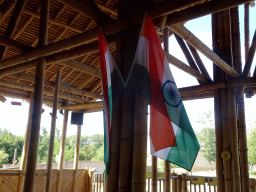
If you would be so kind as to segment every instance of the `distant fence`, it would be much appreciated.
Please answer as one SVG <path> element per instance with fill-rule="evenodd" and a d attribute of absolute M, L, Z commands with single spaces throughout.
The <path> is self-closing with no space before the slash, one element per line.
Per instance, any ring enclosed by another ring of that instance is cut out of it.
<path fill-rule="evenodd" d="M 172 173 L 170 182 L 171 186 L 170 191 L 173 192 L 217 192 L 217 181 L 216 177 L 197 176 L 187 175 L 186 174 L 178 175 L 174 173 Z M 103 192 L 104 190 L 104 174 L 100 173 L 94 173 L 92 176 L 92 192 Z M 157 192 L 164 192 L 165 190 L 165 184 L 166 178 L 164 178 L 164 173 L 158 173 L 157 186 Z M 146 191 L 148 192 L 152 192 L 152 188 L 151 187 L 152 185 L 151 172 L 147 172 L 146 177 Z M 250 179 L 250 192 L 256 192 L 256 179 Z"/>

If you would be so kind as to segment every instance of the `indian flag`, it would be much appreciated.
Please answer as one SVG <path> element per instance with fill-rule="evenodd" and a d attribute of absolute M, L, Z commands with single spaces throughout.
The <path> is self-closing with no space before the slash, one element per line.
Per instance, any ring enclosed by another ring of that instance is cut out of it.
<path fill-rule="evenodd" d="M 152 155 L 156 156 L 178 165 L 190 171 L 193 165 L 199 149 L 199 145 L 189 120 L 179 93 L 171 72 L 163 50 L 160 43 L 159 39 L 151 19 L 148 15 L 144 22 L 139 40 L 131 73 L 128 81 L 128 88 L 132 89 L 149 100 L 150 106 L 150 142 Z"/>
<path fill-rule="evenodd" d="M 110 143 L 112 115 L 113 107 L 113 98 L 115 98 L 115 95 L 119 93 L 123 89 L 124 83 L 119 71 L 117 67 L 110 51 L 108 47 L 104 36 L 101 30 L 99 30 L 99 48 L 100 58 L 101 68 L 102 78 L 103 100 L 103 104 L 104 126 L 104 160 L 106 167 L 106 171 L 108 174 L 109 166 L 109 147 Z M 113 81 L 114 83 L 111 82 Z"/>

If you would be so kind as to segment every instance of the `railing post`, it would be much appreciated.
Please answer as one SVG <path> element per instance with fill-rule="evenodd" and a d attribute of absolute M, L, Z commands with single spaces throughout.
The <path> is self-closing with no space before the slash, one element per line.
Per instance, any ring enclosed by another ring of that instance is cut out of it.
<path fill-rule="evenodd" d="M 187 185 L 186 174 L 182 174 L 182 192 L 187 192 Z"/>
<path fill-rule="evenodd" d="M 178 179 L 174 178 L 172 180 L 172 192 L 177 192 L 177 188 L 178 190 L 177 185 L 177 180 Z M 177 176 L 177 174 L 176 173 L 172 173 L 172 176 Z"/>
<path fill-rule="evenodd" d="M 177 180 L 177 184 L 178 188 L 177 186 L 178 192 L 182 192 L 182 176 L 180 175 L 179 174 Z"/>

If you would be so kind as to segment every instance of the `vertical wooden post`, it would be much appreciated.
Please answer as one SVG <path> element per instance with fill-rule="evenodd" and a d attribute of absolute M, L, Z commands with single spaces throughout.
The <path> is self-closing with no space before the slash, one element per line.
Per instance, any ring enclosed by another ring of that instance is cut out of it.
<path fill-rule="evenodd" d="M 157 192 L 157 172 L 158 174 L 157 165 L 157 157 L 153 156 L 152 157 L 152 192 Z"/>
<path fill-rule="evenodd" d="M 147 151 L 147 121 L 148 101 L 144 98 L 138 95 L 136 97 L 136 101 L 137 105 L 135 106 L 134 121 L 134 138 L 133 157 L 133 161 L 132 186 L 132 192 L 145 192 L 146 190 L 146 173 Z"/>
<path fill-rule="evenodd" d="M 234 91 L 234 88 L 228 88 L 228 99 L 229 119 L 229 125 L 231 144 L 231 152 L 232 156 L 231 161 L 232 170 L 233 186 L 233 192 L 240 192 L 240 173 L 239 166 L 238 147 L 238 133 L 237 126 L 236 107 Z"/>
<path fill-rule="evenodd" d="M 29 107 L 28 118 L 26 130 L 24 141 L 23 151 L 22 156 L 21 165 L 20 167 L 21 173 L 24 173 L 26 169 L 27 158 L 28 150 L 29 140 L 31 125 L 32 114 L 33 100 L 33 93 L 31 93 L 30 98 L 30 103 Z M 21 175 L 19 179 L 18 192 L 21 192 L 23 189 L 24 179 L 24 175 Z"/>
<path fill-rule="evenodd" d="M 165 184 L 165 192 L 170 192 L 170 163 L 167 161 L 165 161 L 165 179 L 166 177 Z M 164 29 L 164 49 L 168 54 L 169 52 L 169 41 L 168 43 L 169 37 L 169 28 L 167 27 L 165 28 Z"/>
<path fill-rule="evenodd" d="M 174 178 L 172 180 L 172 192 L 177 192 L 177 180 L 178 179 Z M 177 174 L 175 173 L 172 174 L 173 176 L 177 176 Z"/>
<path fill-rule="evenodd" d="M 241 188 L 240 173 L 239 157 L 238 148 L 238 134 L 237 115 L 237 111 L 235 97 L 234 88 L 229 88 L 228 92 L 229 110 L 230 121 L 229 123 L 230 127 L 231 141 L 231 148 L 232 156 L 231 160 L 232 164 L 233 180 L 233 191 L 237 191 L 240 192 Z M 241 52 L 239 22 L 238 7 L 237 7 L 230 9 L 231 17 L 232 40 L 232 46 L 233 60 L 234 68 L 238 73 L 242 73 L 242 69 Z M 238 88 L 238 90 L 243 90 L 240 88 Z"/>
<path fill-rule="evenodd" d="M 15 148 L 14 153 L 13 162 L 12 167 L 16 166 L 15 165 L 15 161 L 17 157 L 17 148 Z"/>
<path fill-rule="evenodd" d="M 215 120 L 215 124 L 216 144 L 216 173 L 218 181 L 217 185 L 219 191 L 223 191 L 224 192 L 224 186 L 223 179 L 224 181 L 223 174 L 223 165 L 221 156 L 222 148 L 222 132 L 221 113 L 221 104 L 220 90 L 215 90 L 214 97 L 214 102 Z M 219 45 L 218 44 L 219 40 L 218 39 L 218 13 L 216 13 L 212 15 L 212 35 L 213 47 L 213 51 L 217 51 Z M 215 65 L 213 66 L 214 70 L 214 79 L 215 81 L 219 80 L 220 73 L 220 69 Z"/>
<path fill-rule="evenodd" d="M 182 174 L 182 192 L 187 192 L 187 185 L 186 174 Z"/>
<path fill-rule="evenodd" d="M 68 120 L 69 111 L 67 110 L 65 110 L 64 113 L 63 123 L 62 134 L 61 139 L 62 137 L 60 148 L 59 158 L 58 169 L 59 173 L 58 171 L 57 188 L 56 192 L 60 192 L 61 188 L 62 173 L 63 167 L 64 157 L 65 145 L 66 139 L 66 135 Z M 68 102 L 69 101 L 66 101 L 66 105 Z"/>
<path fill-rule="evenodd" d="M 53 100 L 52 118 L 51 124 L 50 137 L 49 145 L 48 160 L 47 167 L 46 178 L 45 191 L 48 192 L 50 191 L 51 178 L 52 162 L 53 152 L 54 146 L 54 142 L 56 125 L 57 109 L 58 105 L 58 101 L 60 85 L 61 76 L 61 72 L 59 71 L 56 78 L 55 85 L 54 102 Z"/>
<path fill-rule="evenodd" d="M 249 45 L 250 47 L 249 43 L 250 39 L 248 38 L 250 37 L 249 34 L 249 3 L 246 3 L 244 6 L 244 28 L 245 44 L 245 62 L 246 62 L 249 50 Z"/>
<path fill-rule="evenodd" d="M 37 159 L 38 146 L 40 127 L 43 97 L 44 83 L 45 73 L 46 59 L 45 57 L 37 59 L 37 62 L 35 80 L 34 96 L 33 103 L 33 107 L 31 127 L 30 138 L 29 143 L 28 158 L 26 171 L 24 188 L 24 192 L 33 192 L 36 167 Z M 41 15 L 40 19 L 39 38 L 38 46 L 43 46 L 47 44 L 48 32 L 49 14 L 49 10 L 50 0 L 41 0 Z"/>
<path fill-rule="evenodd" d="M 79 125 L 77 127 L 77 138 L 75 151 L 74 162 L 74 172 L 73 177 L 72 192 L 75 192 L 76 188 L 77 173 L 79 161 L 79 149 L 80 145 L 81 131 L 81 127 L 83 126 Z"/>
<path fill-rule="evenodd" d="M 178 188 L 178 192 L 182 192 L 182 176 L 180 175 L 178 175 L 177 184 Z"/>
<path fill-rule="evenodd" d="M 249 191 L 249 181 L 248 162 L 247 144 L 246 131 L 245 115 L 244 98 L 244 94 L 237 96 L 238 112 L 238 133 L 239 143 L 240 151 L 239 149 L 240 155 L 240 162 L 241 180 L 241 192 L 245 192 Z"/>

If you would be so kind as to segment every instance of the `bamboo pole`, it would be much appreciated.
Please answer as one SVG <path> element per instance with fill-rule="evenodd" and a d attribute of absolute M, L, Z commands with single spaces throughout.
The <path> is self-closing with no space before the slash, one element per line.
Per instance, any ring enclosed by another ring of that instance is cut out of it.
<path fill-rule="evenodd" d="M 222 148 L 222 131 L 221 112 L 221 106 L 220 102 L 221 102 L 220 90 L 218 88 L 214 93 L 214 103 L 215 121 L 215 125 L 216 145 L 216 175 L 218 180 L 217 184 L 219 192 L 220 191 L 225 191 L 224 185 L 223 180 L 224 182 L 223 173 L 223 165 L 221 156 Z M 213 14 L 212 17 L 212 35 L 213 47 L 213 51 L 217 50 L 219 45 L 218 44 L 218 14 Z M 218 81 L 220 79 L 219 68 L 218 69 L 216 65 L 213 66 L 214 70 L 214 81 Z"/>
<path fill-rule="evenodd" d="M 61 140 L 60 150 L 59 154 L 58 171 L 59 171 L 58 174 L 57 182 L 56 187 L 56 192 L 60 192 L 61 190 L 61 184 L 63 168 L 64 156 L 65 147 L 66 137 L 67 128 L 68 120 L 69 111 L 67 110 L 65 110 L 64 113 L 63 124 Z M 68 102 L 69 101 L 66 101 L 66 105 Z"/>
<path fill-rule="evenodd" d="M 245 3 L 244 8 L 244 36 L 245 40 L 244 38 L 245 44 L 244 43 L 245 49 L 245 62 L 246 62 L 248 55 L 250 45 L 249 44 L 250 39 L 249 32 L 250 28 L 249 30 L 249 3 Z"/>
<path fill-rule="evenodd" d="M 244 98 L 243 94 L 237 96 L 238 114 L 238 133 L 239 143 L 240 151 L 239 149 L 240 155 L 240 162 L 241 180 L 241 192 L 245 192 L 249 191 L 249 181 L 248 162 L 247 144 L 246 133 L 245 112 L 244 103 Z"/>
<path fill-rule="evenodd" d="M 17 1 L 18 0 L 11 0 L 7 5 L 4 11 L 1 12 L 0 23 L 1 25 L 2 23 L 9 14 L 11 10 L 12 10 L 15 5 Z"/>
<path fill-rule="evenodd" d="M 152 156 L 152 192 L 157 192 L 157 176 L 158 172 L 157 167 L 157 158 L 156 156 Z"/>
<path fill-rule="evenodd" d="M 244 3 L 250 2 L 247 0 L 225 0 L 227 1 L 219 0 L 213 0 L 215 1 L 210 1 L 200 4 L 193 6 L 184 10 L 178 11 L 169 15 L 168 14 L 168 18 L 166 22 L 166 25 L 171 26 L 169 25 L 180 23 L 197 18 L 210 14 L 216 13 L 230 8 L 235 7 Z"/>
<path fill-rule="evenodd" d="M 77 88 L 60 83 L 60 89 L 71 93 L 76 94 L 83 96 L 91 97 L 92 98 L 101 99 L 102 97 L 102 96 L 98 94 L 92 93 L 88 91 L 81 90 Z M 16 77 L 15 78 L 24 80 L 29 81 L 34 83 L 35 82 L 35 78 L 34 76 L 23 73 L 20 73 L 16 74 L 12 74 L 12 77 Z M 54 82 L 46 80 L 45 81 L 45 85 L 52 87 L 54 87 Z"/>
<path fill-rule="evenodd" d="M 27 45 L 22 43 L 9 38 L 3 35 L 0 35 L 0 45 L 5 46 L 7 46 L 20 51 L 23 51 L 31 49 L 31 47 Z"/>
<path fill-rule="evenodd" d="M 46 178 L 45 191 L 48 192 L 50 191 L 51 177 L 52 165 L 53 151 L 54 147 L 54 143 L 56 124 L 57 112 L 57 108 L 59 93 L 60 84 L 61 76 L 61 72 L 59 71 L 56 78 L 55 87 L 54 99 L 52 113 L 52 117 L 50 134 L 49 149 L 48 155 L 47 172 Z"/>
<path fill-rule="evenodd" d="M 6 98 L 4 96 L 0 95 L 0 100 L 3 104 L 6 100 Z"/>
<path fill-rule="evenodd" d="M 189 44 L 188 45 L 188 46 L 190 50 L 190 51 L 192 54 L 202 74 L 208 78 L 210 82 L 211 78 L 201 59 L 196 49 Z"/>
<path fill-rule="evenodd" d="M 44 81 L 45 71 L 46 59 L 44 58 L 40 58 L 42 59 L 38 59 L 38 63 L 36 69 L 35 87 L 34 92 L 33 107 L 31 127 L 30 138 L 29 143 L 28 158 L 26 171 L 24 188 L 23 192 L 33 192 L 36 166 L 37 158 L 38 144 L 39 138 L 40 126 L 42 106 L 43 99 Z M 43 46 L 47 44 L 48 30 L 47 32 L 48 27 L 49 9 L 50 1 L 48 0 L 44 0 L 42 1 L 41 2 L 41 13 L 39 35 L 40 36 L 39 41 L 39 46 Z"/>
<path fill-rule="evenodd" d="M 131 188 L 132 174 L 133 170 L 131 169 L 132 167 L 133 161 L 132 163 L 133 157 L 133 147 L 134 137 L 133 139 L 134 133 L 134 119 L 135 95 L 130 92 L 126 92 L 124 96 L 124 100 L 123 101 L 124 105 L 122 113 L 122 127 L 121 131 L 120 152 L 120 157 L 118 185 L 118 192 L 128 192 L 132 190 Z"/>
<path fill-rule="evenodd" d="M 48 56 L 47 59 L 46 64 L 52 64 L 60 62 L 78 57 L 84 55 L 92 54 L 93 53 L 98 52 L 98 42 L 88 44 L 84 45 L 65 51 Z M 0 76 L 7 75 L 14 73 L 17 73 L 26 70 L 34 68 L 36 64 L 35 60 L 31 60 L 27 62 L 24 59 L 24 55 L 21 61 L 26 63 L 16 64 L 10 60 L 16 60 L 16 56 L 2 61 L 0 61 L 2 65 L 0 68 Z M 110 43 L 109 46 L 111 48 L 115 46 L 115 43 Z M 38 55 L 39 58 L 42 55 Z"/>
<path fill-rule="evenodd" d="M 32 86 L 27 85 L 23 84 L 16 83 L 4 80 L 0 80 L 0 85 L 4 85 L 12 88 L 17 88 L 26 90 L 34 92 L 32 91 L 34 91 L 34 87 Z M 72 95 L 61 93 L 60 92 L 59 97 L 65 99 L 70 99 L 70 100 L 84 103 L 85 102 L 90 102 L 90 100 L 81 98 L 82 97 L 79 97 Z M 43 93 L 47 95 L 53 96 L 55 92 L 48 90 L 45 89 Z"/>
<path fill-rule="evenodd" d="M 138 95 L 136 97 L 136 101 L 137 105 L 135 106 L 134 121 L 134 139 L 133 156 L 133 160 L 132 171 L 133 169 L 132 178 L 132 192 L 145 192 L 146 190 L 146 170 L 147 164 L 146 166 L 147 160 L 147 120 L 148 102 L 146 99 Z"/>
<path fill-rule="evenodd" d="M 249 49 L 246 61 L 244 68 L 243 74 L 242 75 L 243 77 L 247 77 L 249 74 L 249 73 L 252 63 L 255 53 L 256 49 L 256 29 L 252 40 L 252 41 L 250 49 Z M 255 75 L 255 70 L 253 75 L 254 77 Z"/>
<path fill-rule="evenodd" d="M 175 37 L 177 41 L 185 56 L 191 68 L 192 68 L 200 73 L 198 68 L 189 51 L 185 43 L 181 37 L 176 34 L 174 34 Z M 200 85 L 201 83 L 202 85 L 202 82 L 198 81 Z"/>
<path fill-rule="evenodd" d="M 12 38 L 14 33 L 16 29 L 21 16 L 23 10 L 27 1 L 28 0 L 18 0 L 14 8 L 14 10 L 8 25 L 5 32 L 4 36 L 11 38 Z M 0 50 L 0 58 L 3 59 L 5 55 L 7 48 L 8 47 L 1 47 Z"/>
<path fill-rule="evenodd" d="M 232 170 L 233 188 L 232 192 L 240 192 L 241 187 L 240 184 L 240 174 L 239 165 L 238 146 L 238 134 L 237 123 L 236 108 L 234 88 L 228 88 L 228 98 L 229 122 L 230 137 L 231 145 L 231 155 L 232 153 L 231 164 Z"/>
<path fill-rule="evenodd" d="M 165 186 L 165 192 L 170 192 L 170 162 L 166 161 L 165 162 L 165 179 L 166 177 Z M 164 50 L 167 52 L 169 52 L 169 28 L 167 27 L 165 28 L 164 29 Z M 176 36 L 178 35 L 174 34 L 177 35 L 174 37 L 178 38 Z M 184 55 L 186 51 L 187 50 L 185 50 Z M 187 61 L 189 57 L 190 56 L 188 56 Z M 191 66 L 192 68 L 193 63 Z M 182 42 L 184 43 L 183 40 Z"/>
<path fill-rule="evenodd" d="M 179 60 L 177 58 L 166 52 L 165 53 L 165 54 L 167 61 L 180 69 L 184 71 L 193 76 L 199 80 L 203 82 L 207 82 L 208 80 L 208 78 L 207 77 L 203 75 L 199 72 L 188 66 L 186 64 Z M 0 73 L 1 75 L 1 71 Z"/>
<path fill-rule="evenodd" d="M 187 186 L 186 174 L 182 174 L 182 192 L 187 192 L 188 191 Z"/>
<path fill-rule="evenodd" d="M 29 107 L 28 116 L 27 125 L 25 134 L 23 150 L 22 157 L 21 161 L 20 168 L 22 174 L 24 173 L 25 174 L 26 167 L 27 157 L 28 150 L 29 140 L 31 125 L 32 114 L 33 100 L 33 93 L 31 93 L 30 99 L 30 103 Z M 19 179 L 18 189 L 17 192 L 21 192 L 23 189 L 24 180 L 24 176 L 25 175 L 21 175 Z"/>
<path fill-rule="evenodd" d="M 117 192 L 118 186 L 119 170 L 120 146 L 121 134 L 120 127 L 122 127 L 122 115 L 123 95 L 118 95 L 120 96 L 115 97 L 113 101 L 113 110 L 112 119 L 115 121 L 112 121 L 110 139 L 110 143 L 109 152 L 110 150 L 109 159 L 109 167 L 106 167 L 106 182 L 105 189 L 106 187 L 106 192 Z"/>
<path fill-rule="evenodd" d="M 73 105 L 66 105 L 61 107 L 62 109 L 67 110 L 75 110 L 84 109 L 88 109 L 102 107 L 102 101 L 98 101 L 100 102 L 92 102 L 83 104 Z"/>
<path fill-rule="evenodd" d="M 71 60 L 68 60 L 60 62 L 65 65 L 79 70 L 91 75 L 95 77 L 101 78 L 101 71 L 97 69 L 84 64 L 77 62 L 79 61 Z"/>
<path fill-rule="evenodd" d="M 76 190 L 76 189 L 77 173 L 79 161 L 79 151 L 80 143 L 81 135 L 81 131 L 82 125 L 78 125 L 77 128 L 77 138 L 75 151 L 74 162 L 74 168 L 73 166 L 74 170 L 73 178 L 72 187 L 72 192 L 75 192 Z"/>
<path fill-rule="evenodd" d="M 240 76 L 238 72 L 233 69 L 223 60 L 216 54 L 210 49 L 194 35 L 187 29 L 181 24 L 175 24 L 177 25 L 172 25 L 170 28 L 181 37 L 188 43 L 192 46 L 197 49 L 203 54 L 207 57 L 217 65 L 224 71 L 228 73 L 230 76 L 234 77 L 238 77 Z"/>

